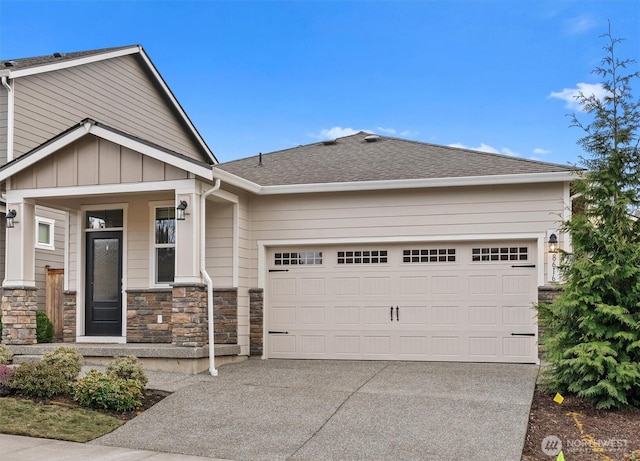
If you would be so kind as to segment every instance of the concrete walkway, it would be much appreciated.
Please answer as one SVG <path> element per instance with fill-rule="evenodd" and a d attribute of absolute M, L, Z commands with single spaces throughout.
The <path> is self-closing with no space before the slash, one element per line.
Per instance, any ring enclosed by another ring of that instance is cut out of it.
<path fill-rule="evenodd" d="M 176 392 L 152 408 L 115 431 L 86 445 L 100 450 L 106 446 L 234 460 L 415 459 L 452 461 L 462 459 L 512 461 L 520 459 L 538 367 L 531 365 L 503 364 L 267 360 L 253 360 L 220 367 L 218 378 L 202 375 L 186 378 L 182 375 L 170 384 Z M 112 459 L 140 459 L 116 457 Z"/>

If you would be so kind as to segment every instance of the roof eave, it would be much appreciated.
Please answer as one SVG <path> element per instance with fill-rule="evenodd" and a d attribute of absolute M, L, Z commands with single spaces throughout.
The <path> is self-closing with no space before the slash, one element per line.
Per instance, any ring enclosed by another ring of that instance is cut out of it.
<path fill-rule="evenodd" d="M 459 177 L 388 180 L 349 182 L 309 184 L 283 185 L 261 186 L 252 182 L 215 168 L 213 175 L 233 185 L 237 186 L 259 195 L 337 192 L 410 189 L 419 188 L 484 186 L 491 185 L 525 184 L 546 183 L 560 183 L 569 182 L 576 179 L 578 171 L 565 171 L 545 173 L 537 173 Z"/>

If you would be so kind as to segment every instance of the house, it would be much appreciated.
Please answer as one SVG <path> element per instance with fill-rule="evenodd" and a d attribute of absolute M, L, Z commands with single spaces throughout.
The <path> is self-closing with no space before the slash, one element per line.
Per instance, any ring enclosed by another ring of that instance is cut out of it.
<path fill-rule="evenodd" d="M 546 241 L 570 211 L 569 183 L 576 171 L 571 167 L 363 133 L 221 164 L 216 159 L 140 45 L 0 62 L 0 149 L 0 181 L 5 202 L 1 248 L 5 251 L 2 307 L 4 344 L 34 344 L 36 310 L 44 310 L 46 266 L 63 268 L 63 292 L 59 320 L 64 341 L 76 343 L 142 343 L 199 349 L 212 342 L 239 345 L 239 356 L 257 355 L 267 358 L 537 362 L 537 326 L 533 308 L 539 291 L 553 276 Z"/>

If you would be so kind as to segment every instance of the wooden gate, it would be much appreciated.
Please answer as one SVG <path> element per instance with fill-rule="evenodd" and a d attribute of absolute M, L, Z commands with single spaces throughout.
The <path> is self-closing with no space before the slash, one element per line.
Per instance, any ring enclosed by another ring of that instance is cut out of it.
<path fill-rule="evenodd" d="M 54 332 L 54 339 L 59 342 L 63 337 L 63 291 L 64 269 L 53 269 L 48 266 L 45 267 L 46 281 L 46 314 L 53 324 Z"/>

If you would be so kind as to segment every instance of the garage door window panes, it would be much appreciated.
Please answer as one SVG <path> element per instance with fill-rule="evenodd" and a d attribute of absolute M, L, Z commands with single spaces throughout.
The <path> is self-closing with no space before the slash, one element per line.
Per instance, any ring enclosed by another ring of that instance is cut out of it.
<path fill-rule="evenodd" d="M 274 258 L 274 265 L 278 266 L 289 265 L 322 265 L 323 261 L 322 252 L 306 251 L 300 252 L 275 253 Z"/>
<path fill-rule="evenodd" d="M 387 250 L 354 250 L 352 251 L 337 251 L 337 264 L 373 264 L 388 263 Z"/>
<path fill-rule="evenodd" d="M 472 248 L 472 262 L 497 261 L 528 261 L 528 247 L 483 247 L 481 248 Z"/>
<path fill-rule="evenodd" d="M 403 250 L 403 262 L 407 263 L 452 262 L 456 262 L 456 249 L 452 248 L 441 248 L 439 249 L 407 249 Z"/>

